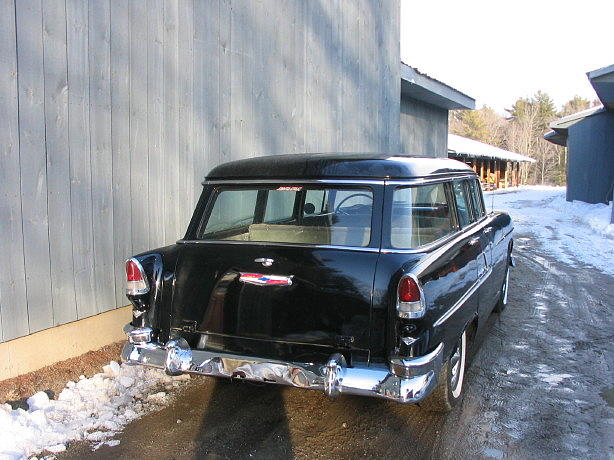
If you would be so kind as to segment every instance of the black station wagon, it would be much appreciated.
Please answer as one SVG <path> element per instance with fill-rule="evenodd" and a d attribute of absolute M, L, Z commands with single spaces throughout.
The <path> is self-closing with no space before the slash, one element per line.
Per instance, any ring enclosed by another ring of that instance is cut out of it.
<path fill-rule="evenodd" d="M 204 180 L 204 189 L 184 238 L 175 244 L 135 256 L 126 262 L 127 294 L 133 306 L 133 321 L 125 327 L 128 339 L 121 356 L 125 362 L 163 368 L 170 374 L 189 373 L 286 385 L 323 391 L 328 395 L 348 394 L 378 397 L 437 410 L 449 410 L 461 397 L 468 344 L 494 309 L 500 311 L 506 306 L 509 268 L 512 263 L 512 221 L 506 213 L 486 213 L 478 177 L 468 166 L 453 160 L 374 154 L 312 154 L 263 157 L 230 162 L 214 168 Z"/>

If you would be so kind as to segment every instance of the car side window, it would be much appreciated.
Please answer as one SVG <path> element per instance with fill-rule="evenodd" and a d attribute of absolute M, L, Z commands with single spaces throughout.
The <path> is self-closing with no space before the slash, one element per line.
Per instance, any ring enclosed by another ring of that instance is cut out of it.
<path fill-rule="evenodd" d="M 473 219 L 471 215 L 469 205 L 469 201 L 467 195 L 467 189 L 465 186 L 466 181 L 453 181 L 452 186 L 456 201 L 456 205 L 458 213 L 459 223 L 461 227 L 465 227 L 471 223 Z"/>
<path fill-rule="evenodd" d="M 303 215 L 320 215 L 326 213 L 326 209 L 325 204 L 327 195 L 326 190 L 306 190 L 305 201 L 303 212 Z"/>
<path fill-rule="evenodd" d="M 485 215 L 485 210 L 484 205 L 481 188 L 477 180 L 469 180 L 469 186 L 470 192 L 472 205 L 474 212 L 474 216 L 475 220 L 478 220 Z"/>
<path fill-rule="evenodd" d="M 274 190 L 270 190 L 268 193 L 268 197 L 263 221 L 266 223 L 275 222 L 291 219 L 293 216 L 296 194 L 296 193 Z"/>
<path fill-rule="evenodd" d="M 219 193 L 209 217 L 206 228 L 206 232 L 214 232 L 222 229 L 235 228 L 247 225 L 252 224 L 254 220 L 255 210 L 255 204 L 258 192 L 257 190 L 227 190 Z"/>
<path fill-rule="evenodd" d="M 398 188 L 394 191 L 391 218 L 391 243 L 394 248 L 406 249 L 419 247 L 437 240 L 455 231 L 455 225 L 452 213 L 452 208 L 449 206 L 445 183 Z"/>

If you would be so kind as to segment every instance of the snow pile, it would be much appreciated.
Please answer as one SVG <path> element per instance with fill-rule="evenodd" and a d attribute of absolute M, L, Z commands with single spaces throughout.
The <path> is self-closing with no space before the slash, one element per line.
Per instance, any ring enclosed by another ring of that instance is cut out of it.
<path fill-rule="evenodd" d="M 608 274 L 614 275 L 614 224 L 610 224 L 611 212 L 611 205 L 601 204 L 589 204 L 577 201 L 571 202 L 565 201 L 565 187 L 526 186 L 512 192 L 485 192 L 485 198 L 487 209 L 503 210 L 509 213 L 513 220 L 516 233 L 532 233 L 537 237 L 546 252 L 569 264 L 576 266 L 580 263 L 592 266 Z"/>
<path fill-rule="evenodd" d="M 81 440 L 91 442 L 96 449 L 104 444 L 113 446 L 119 444 L 118 440 L 109 440 L 127 424 L 150 411 L 161 408 L 169 402 L 167 391 L 190 379 L 189 375 L 170 377 L 160 370 L 137 366 L 120 365 L 114 361 L 103 367 L 103 372 L 88 378 L 81 376 L 78 382 L 68 382 L 56 400 L 50 400 L 46 393 L 40 392 L 27 399 L 28 412 L 20 408 L 13 410 L 9 404 L 0 405 L 0 459 L 22 459 L 45 451 L 56 453 L 65 451 L 67 442 Z"/>

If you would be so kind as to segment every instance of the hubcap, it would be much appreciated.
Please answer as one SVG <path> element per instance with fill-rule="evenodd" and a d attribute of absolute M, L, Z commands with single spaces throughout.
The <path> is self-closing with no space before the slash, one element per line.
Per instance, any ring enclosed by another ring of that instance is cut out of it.
<path fill-rule="evenodd" d="M 502 301 L 505 306 L 507 303 L 508 292 L 509 276 L 509 268 L 506 273 L 506 275 L 503 288 L 503 294 Z"/>
<path fill-rule="evenodd" d="M 464 332 L 456 345 L 455 349 L 450 359 L 451 373 L 451 379 L 450 384 L 452 392 L 452 397 L 457 398 L 461 392 L 464 374 L 465 355 L 466 333 Z"/>

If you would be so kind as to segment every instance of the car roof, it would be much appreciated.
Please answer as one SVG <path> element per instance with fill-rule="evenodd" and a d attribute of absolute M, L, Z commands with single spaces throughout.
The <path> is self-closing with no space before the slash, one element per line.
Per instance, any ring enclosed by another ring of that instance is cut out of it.
<path fill-rule="evenodd" d="M 432 158 L 379 153 L 320 153 L 318 154 L 298 154 L 263 156 L 224 163 L 212 169 L 206 177 L 206 180 L 256 179 L 395 179 L 417 178 L 475 173 L 466 163 L 446 158 Z"/>

